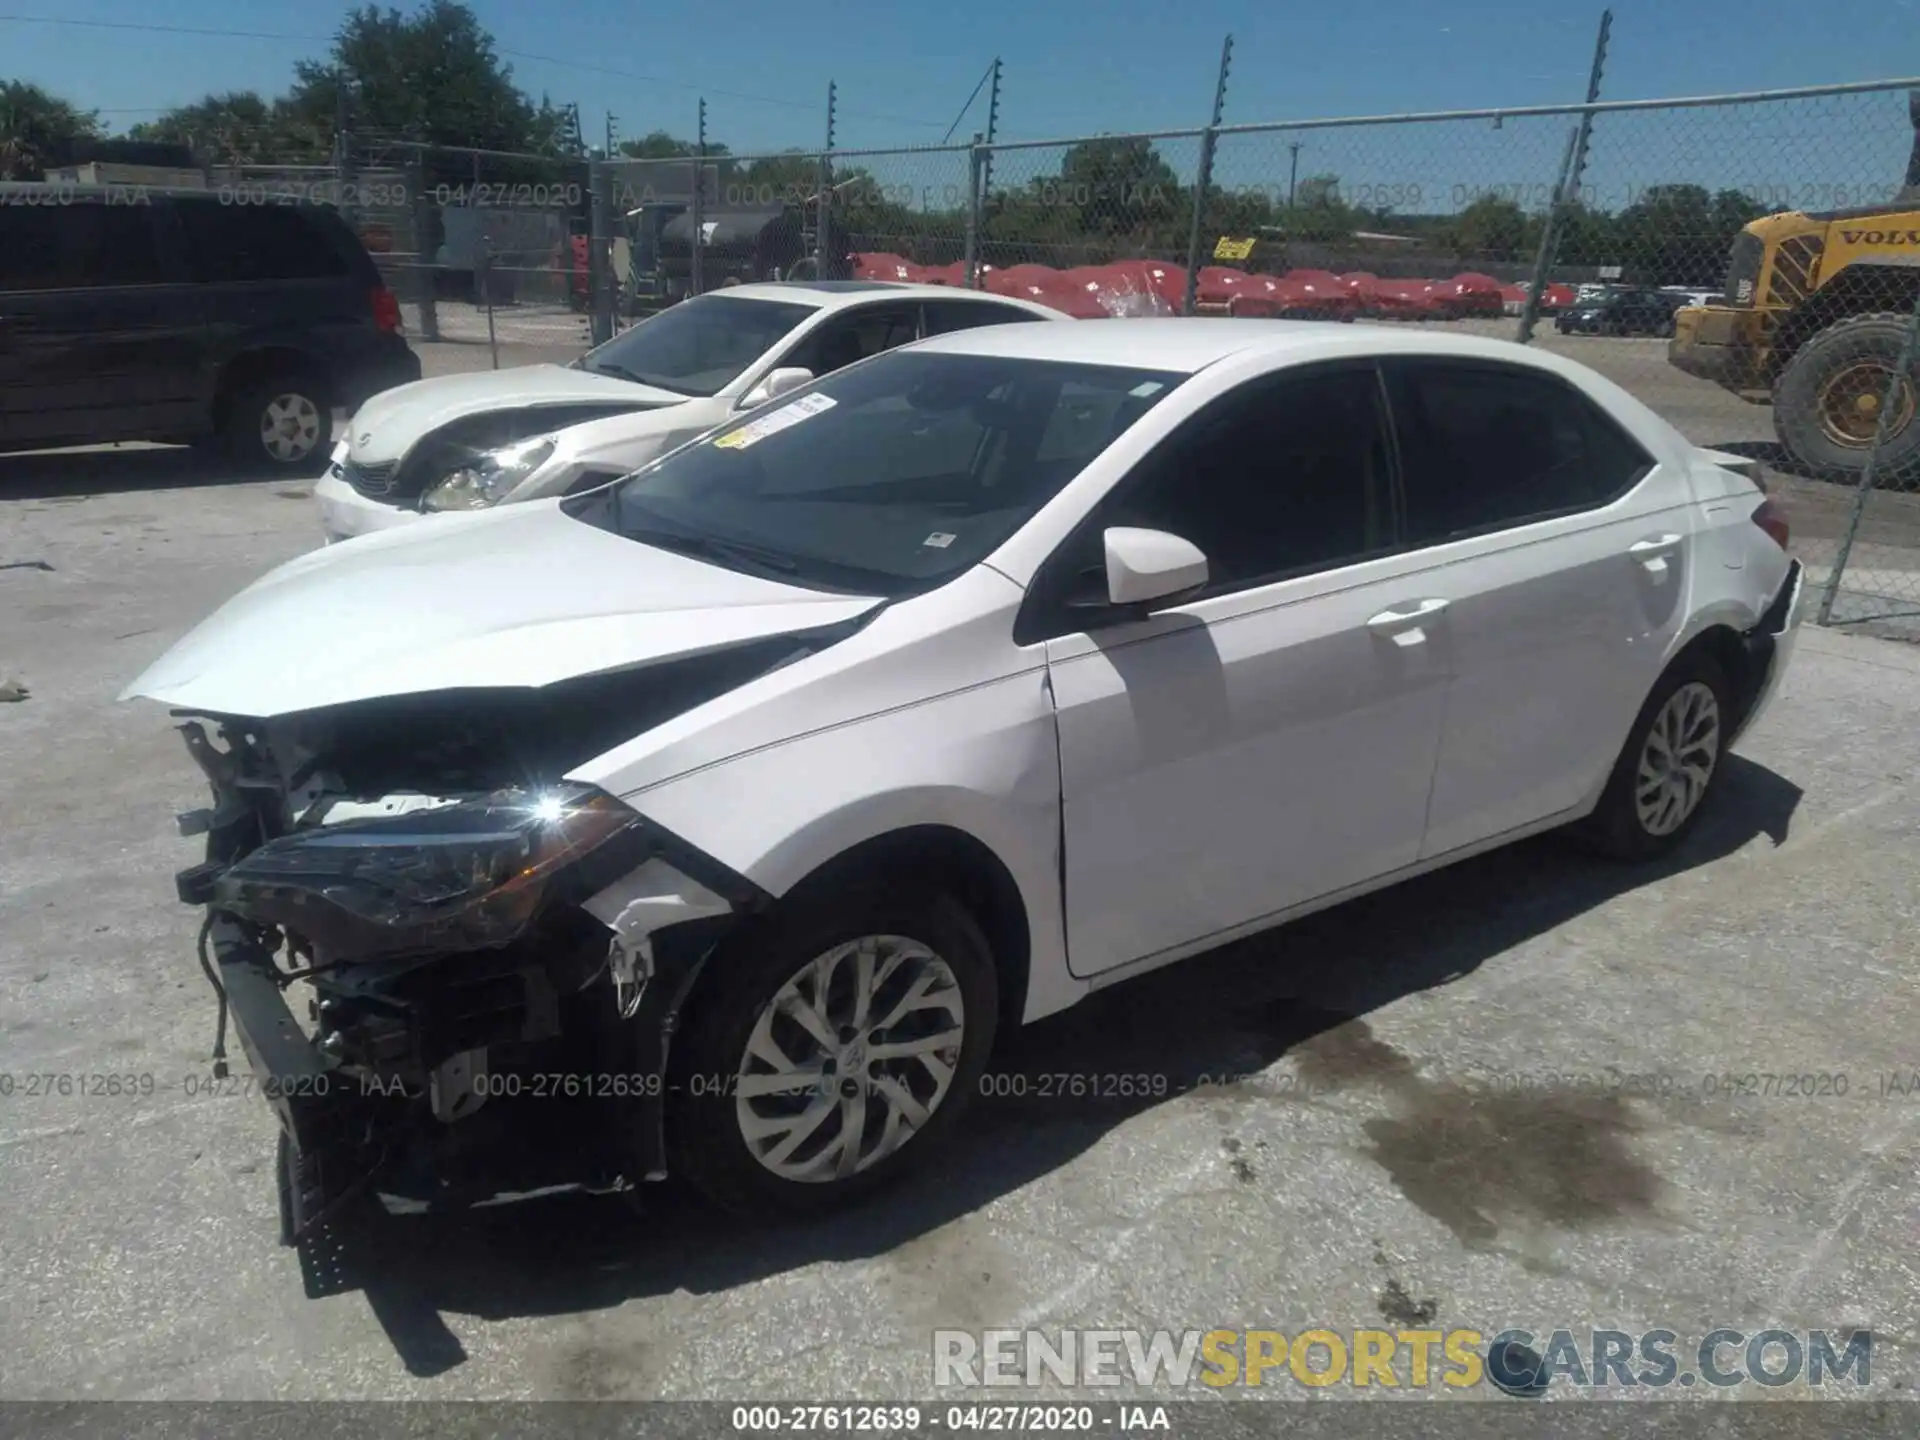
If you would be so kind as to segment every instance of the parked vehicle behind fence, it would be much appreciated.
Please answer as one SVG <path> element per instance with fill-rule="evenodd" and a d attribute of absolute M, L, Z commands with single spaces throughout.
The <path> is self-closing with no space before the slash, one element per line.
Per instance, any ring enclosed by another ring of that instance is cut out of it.
<path fill-rule="evenodd" d="M 379 391 L 420 378 L 420 361 L 403 336 L 400 308 L 360 241 L 333 210 L 287 202 L 236 203 L 210 192 L 54 183 L 0 184 L 0 451 L 124 441 L 160 441 L 207 446 L 239 462 L 290 473 L 310 473 L 328 462 L 336 407 L 351 410 Z"/>

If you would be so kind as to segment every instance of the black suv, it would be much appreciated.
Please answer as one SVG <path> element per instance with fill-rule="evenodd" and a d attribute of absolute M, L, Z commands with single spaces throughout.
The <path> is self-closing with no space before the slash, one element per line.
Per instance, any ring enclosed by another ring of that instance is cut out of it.
<path fill-rule="evenodd" d="M 293 473 L 317 472 L 329 459 L 335 406 L 350 410 L 379 390 L 421 378 L 420 362 L 403 337 L 399 306 L 355 234 L 332 209 L 300 203 L 234 203 L 217 193 L 55 183 L 0 183 L 0 451 L 137 440 L 217 446 L 241 462 Z"/>

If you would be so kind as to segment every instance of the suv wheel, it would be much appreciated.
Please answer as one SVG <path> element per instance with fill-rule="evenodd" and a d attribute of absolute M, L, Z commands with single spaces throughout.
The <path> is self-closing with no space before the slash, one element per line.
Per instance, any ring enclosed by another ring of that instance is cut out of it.
<path fill-rule="evenodd" d="M 889 895 L 877 890 L 839 895 L 831 907 L 777 919 L 741 946 L 713 957 L 713 983 L 675 1053 L 669 1118 L 670 1164 L 726 1209 L 748 1213 L 814 1213 L 838 1206 L 891 1181 L 929 1159 L 943 1144 L 978 1084 L 993 1042 L 998 1002 L 995 968 L 987 942 L 969 912 L 945 894 Z"/>
<path fill-rule="evenodd" d="M 1678 846 L 1695 825 L 1719 770 L 1730 728 L 1729 686 L 1722 669 L 1708 654 L 1695 653 L 1670 668 L 1655 687 L 1638 716 L 1596 808 L 1583 827 L 1588 839 L 1604 852 L 1626 860 L 1656 859 Z"/>
<path fill-rule="evenodd" d="M 332 402 L 323 385 L 306 375 L 284 375 L 248 386 L 233 397 L 224 432 L 229 453 L 242 464 L 293 474 L 315 474 L 329 459 L 332 436 Z"/>

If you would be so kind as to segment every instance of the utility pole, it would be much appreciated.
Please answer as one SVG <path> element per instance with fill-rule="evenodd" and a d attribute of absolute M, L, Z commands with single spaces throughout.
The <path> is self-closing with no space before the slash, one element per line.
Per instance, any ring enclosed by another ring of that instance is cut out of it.
<path fill-rule="evenodd" d="M 605 127 L 605 147 L 604 154 L 607 159 L 613 159 L 616 153 L 618 130 L 618 117 L 609 111 L 606 116 Z"/>
<path fill-rule="evenodd" d="M 1290 151 L 1290 164 L 1288 198 L 1287 203 L 1289 211 L 1294 208 L 1297 177 L 1298 156 L 1302 146 L 1302 142 L 1291 142 L 1288 147 Z"/>

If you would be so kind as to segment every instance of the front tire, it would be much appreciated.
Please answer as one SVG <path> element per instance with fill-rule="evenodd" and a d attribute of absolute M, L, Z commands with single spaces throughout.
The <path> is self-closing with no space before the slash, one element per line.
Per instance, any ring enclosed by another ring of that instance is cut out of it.
<path fill-rule="evenodd" d="M 1661 677 L 1638 714 L 1596 808 L 1581 828 L 1586 839 L 1602 852 L 1621 859 L 1643 861 L 1661 857 L 1679 846 L 1694 828 L 1721 769 L 1731 725 L 1730 685 L 1720 665 L 1702 651 L 1681 658 Z"/>
<path fill-rule="evenodd" d="M 291 475 L 317 475 L 328 462 L 332 440 L 332 398 L 326 386 L 310 375 L 290 374 L 251 384 L 235 394 L 228 409 L 223 434 L 226 449 L 238 465 Z"/>
<path fill-rule="evenodd" d="M 1772 397 L 1776 436 L 1792 456 L 1817 477 L 1856 481 L 1863 471 L 1885 401 L 1886 389 L 1902 354 L 1909 316 L 1880 312 L 1855 316 L 1827 327 L 1801 345 L 1774 382 Z M 1878 462 L 1881 476 L 1899 476 L 1920 463 L 1920 421 L 1916 421 L 1916 398 L 1920 393 L 1920 377 L 1910 373 L 1895 395 L 1895 409 Z"/>
<path fill-rule="evenodd" d="M 971 914 L 945 893 L 856 888 L 772 920 L 713 957 L 684 1039 L 674 1046 L 668 1120 L 669 1162 L 708 1197 L 736 1214 L 816 1214 L 851 1202 L 923 1164 L 941 1148 L 976 1090 L 993 1042 L 999 999 L 991 949 Z"/>

